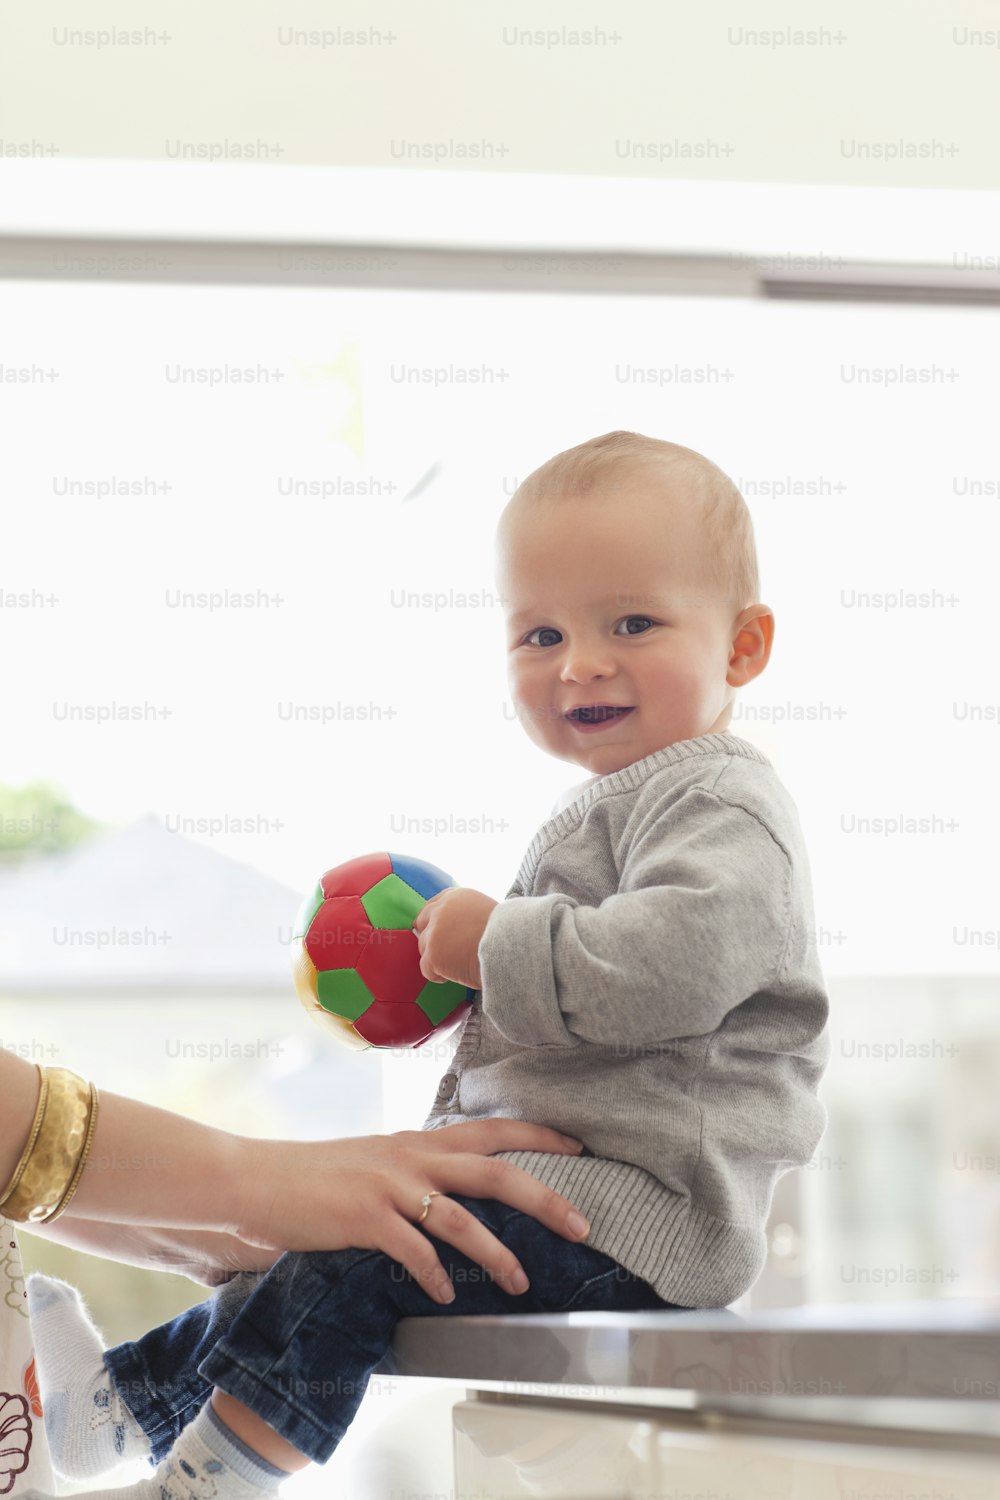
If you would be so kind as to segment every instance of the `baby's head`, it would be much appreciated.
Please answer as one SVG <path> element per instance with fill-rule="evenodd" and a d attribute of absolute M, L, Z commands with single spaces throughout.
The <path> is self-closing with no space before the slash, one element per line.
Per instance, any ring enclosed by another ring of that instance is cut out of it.
<path fill-rule="evenodd" d="M 619 430 L 590 440 L 550 458 L 522 482 L 501 514 L 496 535 L 496 579 L 506 618 L 509 684 L 515 708 L 530 738 L 555 757 L 581 764 L 595 774 L 609 774 L 675 742 L 727 729 L 736 691 L 764 670 L 770 654 L 774 624 L 772 612 L 758 601 L 759 577 L 751 518 L 741 494 L 725 473 L 694 449 Z M 576 728 L 566 712 L 582 705 L 617 705 L 631 710 L 590 730 Z"/>

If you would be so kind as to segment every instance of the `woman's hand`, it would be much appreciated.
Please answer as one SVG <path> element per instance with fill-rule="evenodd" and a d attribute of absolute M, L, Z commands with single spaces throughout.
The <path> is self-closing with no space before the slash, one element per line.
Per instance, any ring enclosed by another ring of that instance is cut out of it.
<path fill-rule="evenodd" d="M 466 887 L 449 887 L 428 900 L 417 915 L 411 929 L 418 934 L 421 973 L 431 982 L 450 980 L 476 990 L 481 989 L 481 976 L 477 949 L 491 912 L 499 903 L 484 893 Z"/>
<path fill-rule="evenodd" d="M 450 1283 L 426 1230 L 481 1264 L 507 1292 L 524 1291 L 511 1280 L 521 1268 L 514 1254 L 462 1206 L 447 1198 L 448 1192 L 497 1199 L 536 1217 L 541 1223 L 570 1240 L 579 1242 L 590 1230 L 585 1220 L 577 1230 L 569 1222 L 573 1204 L 513 1164 L 493 1158 L 489 1153 L 520 1150 L 579 1155 L 579 1144 L 551 1129 L 512 1119 L 495 1118 L 433 1129 L 326 1142 L 247 1141 L 253 1153 L 248 1163 L 246 1211 L 236 1234 L 247 1243 L 271 1250 L 369 1248 L 383 1251 L 404 1266 L 436 1302 L 448 1302 Z M 423 1225 L 417 1226 L 422 1196 L 434 1188 L 441 1196 L 433 1199 Z"/>

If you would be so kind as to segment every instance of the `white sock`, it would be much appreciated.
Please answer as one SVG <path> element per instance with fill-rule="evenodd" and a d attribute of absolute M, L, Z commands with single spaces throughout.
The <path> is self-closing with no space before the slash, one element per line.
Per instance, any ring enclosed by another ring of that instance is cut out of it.
<path fill-rule="evenodd" d="M 151 1477 L 125 1487 L 87 1491 L 85 1500 L 260 1500 L 277 1495 L 280 1481 L 288 1475 L 254 1454 L 219 1418 L 208 1401 L 182 1433 Z M 20 1500 L 54 1500 L 38 1491 L 32 1490 L 24 1493 Z"/>
<path fill-rule="evenodd" d="M 56 1471 L 67 1478 L 84 1479 L 99 1476 L 127 1461 L 149 1455 L 151 1445 L 145 1433 L 123 1403 L 103 1362 L 104 1343 L 75 1288 L 63 1281 L 34 1273 L 27 1279 L 27 1293 L 45 1427 Z"/>

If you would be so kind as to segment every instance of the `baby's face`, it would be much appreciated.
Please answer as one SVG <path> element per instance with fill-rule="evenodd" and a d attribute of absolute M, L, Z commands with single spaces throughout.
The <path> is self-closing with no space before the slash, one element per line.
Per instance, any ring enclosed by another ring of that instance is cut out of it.
<path fill-rule="evenodd" d="M 530 738 L 553 756 L 585 766 L 592 774 L 606 775 L 676 742 L 723 730 L 728 724 L 734 691 L 727 681 L 737 609 L 706 592 L 703 545 L 693 508 L 678 497 L 668 508 L 636 479 L 610 500 L 589 497 L 522 507 L 505 518 L 497 549 L 497 581 L 505 612 L 509 686 L 517 714 Z M 579 726 L 565 714 L 579 705 L 615 704 L 630 711 L 590 728 Z"/>

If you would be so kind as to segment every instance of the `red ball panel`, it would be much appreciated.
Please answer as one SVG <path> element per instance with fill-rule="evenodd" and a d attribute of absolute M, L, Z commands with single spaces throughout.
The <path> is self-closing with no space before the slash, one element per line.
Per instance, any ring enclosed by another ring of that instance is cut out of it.
<path fill-rule="evenodd" d="M 388 929 L 373 929 L 371 938 L 360 955 L 356 965 L 357 971 L 378 1002 L 394 1004 L 414 1002 L 427 982 L 420 970 L 420 953 L 417 935 L 409 929 Z"/>
<path fill-rule="evenodd" d="M 376 1003 L 353 1023 L 354 1029 L 372 1045 L 383 1047 L 415 1047 L 428 1038 L 433 1028 L 426 1015 L 417 1005 L 405 1003 Z"/>
<path fill-rule="evenodd" d="M 388 853 L 373 853 L 352 859 L 325 873 L 320 882 L 325 898 L 351 895 L 363 896 L 374 884 L 393 873 Z"/>
<path fill-rule="evenodd" d="M 317 971 L 322 971 L 339 968 L 355 968 L 374 931 L 358 895 L 347 895 L 325 900 L 318 910 L 305 937 L 305 948 Z"/>

